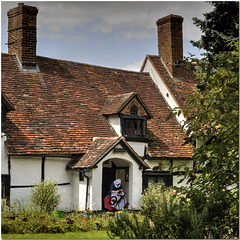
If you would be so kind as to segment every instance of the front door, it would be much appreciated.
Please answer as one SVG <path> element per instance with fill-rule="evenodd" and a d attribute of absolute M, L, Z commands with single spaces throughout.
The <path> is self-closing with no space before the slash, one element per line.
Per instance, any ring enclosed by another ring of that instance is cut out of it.
<path fill-rule="evenodd" d="M 111 183 L 115 180 L 116 174 L 116 167 L 114 163 L 112 163 L 112 168 L 104 167 L 103 168 L 103 176 L 102 180 L 103 178 L 102 185 L 102 209 L 104 209 L 104 199 L 107 195 L 108 192 L 110 188 Z"/>

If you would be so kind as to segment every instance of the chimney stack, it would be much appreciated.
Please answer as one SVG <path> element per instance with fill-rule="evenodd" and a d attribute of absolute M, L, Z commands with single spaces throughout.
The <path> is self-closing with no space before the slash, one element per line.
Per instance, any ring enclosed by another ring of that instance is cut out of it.
<path fill-rule="evenodd" d="M 158 36 L 158 47 L 159 55 L 163 60 L 166 65 L 174 78 L 181 78 L 182 73 L 181 72 L 181 67 L 177 66 L 174 66 L 174 65 L 183 61 L 183 47 L 182 26 L 183 18 L 180 16 L 171 14 L 165 17 L 161 18 L 156 22 L 157 26 Z"/>
<path fill-rule="evenodd" d="M 35 7 L 24 5 L 23 3 L 19 3 L 17 7 L 10 9 L 7 14 L 8 16 L 8 52 L 16 55 L 23 70 L 35 71 L 37 67 L 36 54 L 36 41 L 37 43 L 36 34 L 36 17 L 39 10 Z"/>

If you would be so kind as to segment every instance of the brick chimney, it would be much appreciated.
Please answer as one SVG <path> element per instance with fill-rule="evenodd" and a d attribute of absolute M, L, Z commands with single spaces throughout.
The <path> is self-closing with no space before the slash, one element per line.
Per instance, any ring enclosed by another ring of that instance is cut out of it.
<path fill-rule="evenodd" d="M 8 52 L 17 56 L 21 67 L 24 70 L 34 71 L 37 67 L 36 54 L 36 41 L 37 43 L 36 34 L 36 17 L 39 10 L 35 7 L 24 5 L 23 3 L 19 3 L 17 7 L 10 9 L 7 14 L 8 16 Z"/>
<path fill-rule="evenodd" d="M 174 78 L 182 78 L 182 74 L 181 67 L 174 65 L 177 63 L 179 63 L 183 61 L 183 47 L 182 26 L 183 18 L 180 16 L 171 14 L 165 17 L 161 18 L 156 22 L 157 26 L 158 36 L 158 46 L 159 56 L 161 57 L 168 68 L 170 72 Z"/>

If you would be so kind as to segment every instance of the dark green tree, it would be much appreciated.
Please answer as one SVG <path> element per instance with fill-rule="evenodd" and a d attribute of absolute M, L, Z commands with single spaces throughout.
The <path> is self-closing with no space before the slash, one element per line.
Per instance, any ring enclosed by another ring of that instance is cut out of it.
<path fill-rule="evenodd" d="M 221 238 L 230 231 L 235 237 L 238 232 L 238 216 L 239 194 L 238 190 L 239 184 L 239 53 L 238 42 L 227 47 L 232 47 L 232 51 L 220 52 L 217 56 L 217 61 L 210 62 L 207 57 L 197 61 L 198 67 L 197 78 L 202 89 L 197 91 L 189 98 L 188 119 L 185 126 L 188 127 L 192 144 L 198 143 L 198 147 L 194 150 L 193 159 L 195 163 L 195 169 L 188 172 L 188 177 L 195 173 L 198 169 L 199 174 L 196 180 L 192 182 L 192 186 L 186 190 L 193 205 L 201 211 L 208 211 L 211 224 L 208 228 L 213 227 L 211 233 L 214 238 Z"/>
<path fill-rule="evenodd" d="M 238 220 L 239 212 L 239 109 L 239 28 L 238 24 L 239 18 L 239 2 L 211 2 L 214 7 L 212 12 L 204 14 L 205 20 L 194 19 L 195 24 L 202 30 L 203 34 L 200 40 L 193 43 L 194 45 L 207 51 L 202 59 L 193 59 L 197 64 L 196 78 L 198 81 L 198 89 L 188 100 L 188 109 L 186 113 L 187 122 L 185 124 L 190 134 L 189 142 L 195 145 L 197 141 L 198 147 L 194 150 L 193 159 L 195 163 L 195 168 L 191 171 L 187 171 L 186 177 L 191 177 L 198 172 L 197 177 L 185 191 L 193 208 L 197 208 L 198 212 L 207 214 L 206 228 L 208 231 L 208 237 L 217 238 L 230 237 L 238 237 L 239 231 L 239 222 Z"/>
<path fill-rule="evenodd" d="M 192 45 L 197 47 L 206 51 L 211 54 L 217 54 L 221 51 L 228 51 L 232 49 L 227 45 L 233 41 L 238 41 L 239 37 L 239 1 L 215 1 L 210 3 L 215 8 L 211 12 L 203 14 L 205 18 L 202 20 L 197 18 L 193 18 L 195 25 L 200 28 L 203 33 L 199 41 L 191 41 Z"/>

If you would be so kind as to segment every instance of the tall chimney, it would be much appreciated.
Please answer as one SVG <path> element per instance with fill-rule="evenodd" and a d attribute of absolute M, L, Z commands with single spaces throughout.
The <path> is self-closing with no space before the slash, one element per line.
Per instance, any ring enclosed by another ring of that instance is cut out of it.
<path fill-rule="evenodd" d="M 183 61 L 183 47 L 182 26 L 183 18 L 180 16 L 171 14 L 165 17 L 161 18 L 156 22 L 157 26 L 158 34 L 158 47 L 159 55 L 163 60 L 166 65 L 170 71 L 173 77 L 182 77 L 181 71 L 178 65 L 177 67 L 176 64 Z"/>
<path fill-rule="evenodd" d="M 17 7 L 10 9 L 7 14 L 8 16 L 8 52 L 17 56 L 22 69 L 27 70 L 35 70 L 37 66 L 36 55 L 36 41 L 37 43 L 36 34 L 36 17 L 39 10 L 35 7 L 24 5 L 23 3 L 19 3 Z"/>

